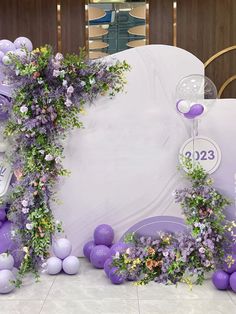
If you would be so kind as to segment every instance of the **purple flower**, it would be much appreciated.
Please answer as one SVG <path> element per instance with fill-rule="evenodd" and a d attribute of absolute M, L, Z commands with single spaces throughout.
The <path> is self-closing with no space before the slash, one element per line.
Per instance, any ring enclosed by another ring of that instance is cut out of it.
<path fill-rule="evenodd" d="M 66 98 L 65 105 L 68 107 L 70 107 L 72 104 L 71 100 L 68 98 Z"/>
<path fill-rule="evenodd" d="M 29 212 L 29 208 L 27 207 L 23 207 L 22 209 L 22 213 L 25 214 L 27 214 Z"/>

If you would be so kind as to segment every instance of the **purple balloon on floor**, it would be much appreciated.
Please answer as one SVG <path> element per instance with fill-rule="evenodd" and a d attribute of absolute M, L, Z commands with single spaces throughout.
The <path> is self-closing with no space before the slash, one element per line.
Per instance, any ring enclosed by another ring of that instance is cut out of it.
<path fill-rule="evenodd" d="M 79 259 L 77 257 L 73 256 L 68 256 L 68 257 L 64 259 L 62 264 L 63 270 L 66 274 L 73 275 L 77 274 L 79 270 Z"/>
<path fill-rule="evenodd" d="M 88 258 L 89 262 L 90 260 L 90 256 L 92 249 L 97 245 L 93 242 L 95 241 L 90 241 L 86 243 L 83 248 L 83 253 L 86 258 Z"/>
<path fill-rule="evenodd" d="M 93 266 L 100 269 L 104 268 L 104 264 L 106 260 L 110 257 L 110 250 L 107 246 L 103 245 L 96 245 L 92 250 L 90 256 L 90 260 Z"/>
<path fill-rule="evenodd" d="M 55 275 L 61 272 L 62 268 L 62 262 L 60 258 L 52 256 L 54 257 L 51 257 L 47 260 L 46 265 L 47 263 L 47 267 L 46 270 L 49 275 Z"/>
<path fill-rule="evenodd" d="M 12 270 L 14 265 L 14 259 L 12 255 L 7 253 L 4 253 L 0 254 L 0 270 L 9 269 L 7 270 Z"/>
<path fill-rule="evenodd" d="M 70 241 L 68 239 L 64 238 L 60 238 L 60 239 L 54 241 L 52 246 L 54 254 L 55 254 L 57 258 L 63 259 L 67 257 L 71 254 L 72 249 L 72 245 Z"/>
<path fill-rule="evenodd" d="M 229 280 L 230 286 L 235 293 L 236 291 L 236 272 L 235 272 L 233 273 L 232 273 Z"/>
<path fill-rule="evenodd" d="M 111 257 L 107 259 L 104 264 L 104 270 L 107 276 L 109 277 L 109 273 L 111 269 L 113 266 L 112 264 L 113 260 Z"/>
<path fill-rule="evenodd" d="M 222 270 L 217 270 L 213 275 L 212 277 L 212 281 L 215 287 L 219 290 L 227 290 L 229 283 L 229 274 Z"/>
<path fill-rule="evenodd" d="M 118 270 L 118 268 L 117 267 L 113 267 L 110 271 L 109 273 L 109 277 L 112 283 L 115 284 L 122 284 L 125 280 L 125 279 L 122 275 L 117 272 Z"/>
<path fill-rule="evenodd" d="M 106 224 L 102 224 L 98 226 L 97 226 L 94 232 L 94 240 L 96 245 L 103 245 L 110 246 L 112 243 L 114 239 L 114 231 L 112 227 L 110 225 Z"/>
<path fill-rule="evenodd" d="M 10 270 L 1 270 L 0 273 L 0 294 L 5 294 L 11 292 L 15 287 L 13 281 L 15 280 L 15 276 L 13 274 Z"/>
<path fill-rule="evenodd" d="M 236 254 L 227 254 L 224 259 L 225 261 L 223 265 L 223 270 L 230 274 L 236 271 Z"/>

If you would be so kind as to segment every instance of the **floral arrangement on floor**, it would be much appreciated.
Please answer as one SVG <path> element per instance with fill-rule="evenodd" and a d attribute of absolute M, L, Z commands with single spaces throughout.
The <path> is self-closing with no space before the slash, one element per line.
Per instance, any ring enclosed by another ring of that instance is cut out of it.
<path fill-rule="evenodd" d="M 143 285 L 153 281 L 166 284 L 175 284 L 178 282 L 185 282 L 189 284 L 201 284 L 204 279 L 204 274 L 215 269 L 215 267 L 223 261 L 224 251 L 228 241 L 227 232 L 232 231 L 232 228 L 236 226 L 234 222 L 226 223 L 223 211 L 226 206 L 229 205 L 229 201 L 212 187 L 213 181 L 198 163 L 193 167 L 191 160 L 185 159 L 183 165 L 184 169 L 188 169 L 187 176 L 192 186 L 180 190 L 176 190 L 174 194 L 175 200 L 181 207 L 189 230 L 185 233 L 177 234 L 165 233 L 161 233 L 154 239 L 141 237 L 139 238 L 133 234 L 127 236 L 126 242 L 134 242 L 123 254 L 117 254 L 113 259 L 113 265 L 117 268 L 117 272 L 126 278 L 136 280 L 138 285 Z"/>
<path fill-rule="evenodd" d="M 79 117 L 83 110 L 83 105 L 94 100 L 99 95 L 108 94 L 112 96 L 122 91 L 125 84 L 125 72 L 130 68 L 126 62 L 111 62 L 86 60 L 82 51 L 80 55 L 68 55 L 64 57 L 59 53 L 54 55 L 51 46 L 46 46 L 31 52 L 23 49 L 21 55 L 8 54 L 9 62 L 7 75 L 16 86 L 12 100 L 11 113 L 5 131 L 5 135 L 11 142 L 9 157 L 17 179 L 7 200 L 11 204 L 8 214 L 8 219 L 14 223 L 13 235 L 20 241 L 20 249 L 25 253 L 21 264 L 19 273 L 21 277 L 28 272 L 34 272 L 37 277 L 39 267 L 48 256 L 48 252 L 53 234 L 61 229 L 61 224 L 55 221 L 50 206 L 50 202 L 56 199 L 54 188 L 60 177 L 69 174 L 62 166 L 63 152 L 63 141 L 71 129 L 83 127 Z"/>

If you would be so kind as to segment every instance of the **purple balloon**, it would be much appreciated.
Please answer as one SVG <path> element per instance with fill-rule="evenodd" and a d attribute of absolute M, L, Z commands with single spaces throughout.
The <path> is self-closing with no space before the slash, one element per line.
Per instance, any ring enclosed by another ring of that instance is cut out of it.
<path fill-rule="evenodd" d="M 109 277 L 112 283 L 115 284 L 122 284 L 125 280 L 124 276 L 122 276 L 122 275 L 118 273 L 118 269 L 117 267 L 113 267 L 110 271 L 109 273 Z"/>
<path fill-rule="evenodd" d="M 0 64 L 2 61 L 2 57 L 3 59 L 4 54 L 1 50 L 0 53 Z"/>
<path fill-rule="evenodd" d="M 53 247 L 53 251 L 57 258 L 63 259 L 67 257 L 71 254 L 72 249 L 72 245 L 70 241 L 68 239 L 64 238 L 61 238 L 53 242 L 52 249 Z"/>
<path fill-rule="evenodd" d="M 78 273 L 79 269 L 79 259 L 77 257 L 73 256 L 69 256 L 63 260 L 63 265 L 62 263 L 63 270 L 66 274 L 73 275 Z"/>
<path fill-rule="evenodd" d="M 16 49 L 14 44 L 10 41 L 6 39 L 2 39 L 4 40 L 0 40 L 0 52 L 1 50 L 4 54 L 8 52 L 9 51 L 14 51 Z"/>
<path fill-rule="evenodd" d="M 212 281 L 215 287 L 220 290 L 227 290 L 229 283 L 229 274 L 222 270 L 218 270 L 213 274 L 212 279 Z"/>
<path fill-rule="evenodd" d="M 224 261 L 225 261 L 223 265 L 223 270 L 230 274 L 236 271 L 236 254 L 229 254 L 225 256 Z"/>
<path fill-rule="evenodd" d="M 114 237 L 114 231 L 112 227 L 110 225 L 106 224 L 102 224 L 98 226 L 97 227 L 94 232 L 94 240 L 96 245 L 104 245 L 109 246 L 112 244 Z"/>
<path fill-rule="evenodd" d="M 4 208 L 0 208 L 0 221 L 3 222 L 6 220 L 6 215 L 5 206 Z"/>
<path fill-rule="evenodd" d="M 113 259 L 111 257 L 107 259 L 104 264 L 104 270 L 107 276 L 109 277 L 109 273 L 111 269 L 113 266 L 112 267 Z"/>
<path fill-rule="evenodd" d="M 89 262 L 90 260 L 90 256 L 92 249 L 96 246 L 94 242 L 95 241 L 90 241 L 86 243 L 83 248 L 83 253 L 86 258 L 88 258 Z"/>
<path fill-rule="evenodd" d="M 25 47 L 28 51 L 32 51 L 33 47 L 32 43 L 28 38 L 24 37 L 18 37 L 14 42 L 14 44 L 16 49 L 23 48 Z"/>
<path fill-rule="evenodd" d="M 196 104 L 192 105 L 189 111 L 190 112 L 185 113 L 184 116 L 189 119 L 193 119 L 202 114 L 204 110 L 204 106 L 200 104 Z"/>
<path fill-rule="evenodd" d="M 9 269 L 7 270 L 12 270 L 14 265 L 14 259 L 12 255 L 7 253 L 4 253 L 0 254 L 0 270 Z"/>
<path fill-rule="evenodd" d="M 229 281 L 230 285 L 230 286 L 235 293 L 236 291 L 236 272 L 235 272 L 231 274 L 230 277 Z"/>
<path fill-rule="evenodd" d="M 13 281 L 15 280 L 15 276 L 13 274 L 10 270 L 1 270 L 0 273 L 0 294 L 5 294 L 11 292 L 15 287 Z"/>
<path fill-rule="evenodd" d="M 60 259 L 56 257 L 50 257 L 47 261 L 47 267 L 46 269 L 48 274 L 53 275 L 55 275 L 61 272 L 62 268 L 62 263 L 61 259 Z"/>
<path fill-rule="evenodd" d="M 9 115 L 10 102 L 10 98 L 2 94 L 0 94 L 0 121 L 4 121 L 8 119 Z"/>
<path fill-rule="evenodd" d="M 106 260 L 110 257 L 110 250 L 107 246 L 103 245 L 96 245 L 92 250 L 90 256 L 90 260 L 93 266 L 100 269 L 104 268 L 104 264 Z"/>
<path fill-rule="evenodd" d="M 125 253 L 125 252 L 130 246 L 129 244 L 121 242 L 119 242 L 117 243 L 112 245 L 110 251 L 110 255 L 113 256 L 118 252 L 121 253 Z"/>

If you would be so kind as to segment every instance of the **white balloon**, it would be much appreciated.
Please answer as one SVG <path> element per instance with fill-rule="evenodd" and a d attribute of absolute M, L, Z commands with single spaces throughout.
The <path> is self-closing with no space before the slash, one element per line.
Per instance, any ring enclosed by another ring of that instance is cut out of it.
<path fill-rule="evenodd" d="M 180 100 L 177 104 L 177 107 L 180 112 L 184 114 L 184 113 L 188 113 L 190 109 L 191 105 L 188 101 L 184 100 Z"/>
<path fill-rule="evenodd" d="M 2 59 L 2 63 L 5 65 L 10 65 L 11 63 L 11 62 L 10 58 L 6 55 L 4 55 Z"/>

